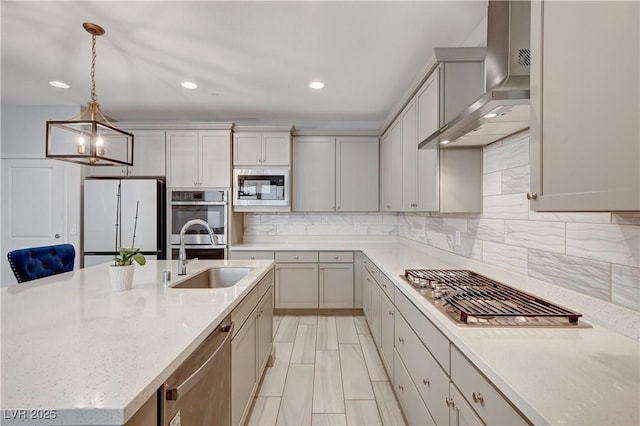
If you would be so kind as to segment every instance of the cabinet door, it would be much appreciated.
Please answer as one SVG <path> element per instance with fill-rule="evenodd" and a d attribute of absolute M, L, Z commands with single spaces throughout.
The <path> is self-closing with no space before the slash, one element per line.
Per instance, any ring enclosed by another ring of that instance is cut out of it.
<path fill-rule="evenodd" d="M 402 168 L 396 172 L 402 172 L 402 211 L 416 211 L 418 207 L 417 196 L 417 177 L 418 157 L 416 113 L 415 101 L 411 101 L 405 108 L 401 114 Z"/>
<path fill-rule="evenodd" d="M 284 132 L 276 132 L 272 133 L 266 132 L 262 134 L 262 166 L 290 166 L 291 138 L 290 133 Z"/>
<path fill-rule="evenodd" d="M 483 425 L 483 423 L 466 401 L 464 399 L 453 383 L 450 383 L 449 415 L 449 424 L 452 426 L 472 426 Z"/>
<path fill-rule="evenodd" d="M 336 139 L 336 211 L 366 211 L 370 212 L 377 211 L 379 203 L 378 199 L 379 189 L 378 185 L 379 179 L 379 164 L 378 157 L 379 147 L 377 138 L 346 137 Z"/>
<path fill-rule="evenodd" d="M 335 199 L 335 139 L 330 137 L 305 137 L 294 140 L 293 148 L 294 154 L 292 186 L 293 184 L 293 211 L 335 211 L 336 206 Z"/>
<path fill-rule="evenodd" d="M 371 327 L 372 336 L 377 346 L 380 347 L 381 343 L 381 310 L 380 306 L 381 296 L 382 291 L 376 282 L 372 280 L 371 291 L 371 300 L 370 304 L 371 318 L 370 329 Z"/>
<path fill-rule="evenodd" d="M 166 152 L 165 145 L 165 131 L 133 131 L 134 135 L 134 165 L 129 168 L 129 176 L 160 177 L 165 176 L 165 156 Z"/>
<path fill-rule="evenodd" d="M 380 211 L 397 211 L 401 210 L 402 204 L 402 175 L 400 171 L 402 166 L 402 156 L 401 123 L 398 119 L 389 129 L 384 140 L 384 144 L 381 151 L 382 197 L 383 201 Z"/>
<path fill-rule="evenodd" d="M 417 119 L 417 130 L 418 142 L 422 142 L 429 136 L 439 129 L 440 125 L 439 81 L 440 68 L 437 68 L 427 79 L 416 95 Z"/>
<path fill-rule="evenodd" d="M 167 143 L 168 169 L 167 183 L 169 187 L 195 187 L 199 181 L 198 165 L 199 159 L 199 152 L 198 131 L 171 131 L 167 133 Z"/>
<path fill-rule="evenodd" d="M 394 323 L 395 309 L 393 304 L 383 291 L 381 295 L 380 311 L 381 323 L 381 353 L 383 362 L 390 377 L 393 381 L 393 361 L 394 339 Z"/>
<path fill-rule="evenodd" d="M 205 187 L 231 187 L 231 159 L 230 152 L 231 148 L 230 133 L 227 131 L 199 131 L 200 147 L 201 147 L 200 158 L 200 186 Z"/>
<path fill-rule="evenodd" d="M 401 358 L 395 350 L 393 363 L 394 373 L 393 377 L 394 389 L 409 425 L 435 425 L 427 409 L 419 395 L 403 363 Z"/>
<path fill-rule="evenodd" d="M 420 149 L 417 153 L 418 160 L 417 173 L 417 190 L 418 202 L 417 211 L 439 211 L 439 188 L 440 184 L 439 179 L 439 153 L 438 149 Z"/>
<path fill-rule="evenodd" d="M 250 398 L 257 383 L 256 364 L 256 330 L 255 311 L 254 311 L 235 336 L 231 343 L 232 358 L 231 361 L 231 394 L 232 416 L 232 424 L 236 425 L 240 424 L 249 408 L 251 403 Z"/>
<path fill-rule="evenodd" d="M 373 281 L 368 271 L 363 267 L 362 270 L 362 302 L 364 314 L 366 319 L 369 324 L 372 324 L 371 309 L 371 289 Z"/>
<path fill-rule="evenodd" d="M 354 294 L 354 285 L 353 264 L 319 264 L 319 308 L 353 308 Z"/>
<path fill-rule="evenodd" d="M 273 290 L 269 289 L 258 304 L 256 316 L 257 328 L 257 366 L 257 380 L 260 380 L 260 375 L 265 367 L 271 352 L 273 332 Z"/>
<path fill-rule="evenodd" d="M 275 283 L 276 291 L 276 308 L 318 308 L 318 264 L 276 264 L 276 279 Z"/>
<path fill-rule="evenodd" d="M 636 1 L 628 2 L 544 2 L 531 2 L 532 23 L 531 40 L 532 54 L 531 77 L 531 192 L 537 195 L 529 205 L 536 211 L 640 211 L 640 127 L 637 120 L 640 115 L 640 3 Z"/>
<path fill-rule="evenodd" d="M 233 134 L 233 166 L 248 166 L 261 165 L 262 159 L 262 148 L 261 133 L 257 132 L 238 132 Z"/>
<path fill-rule="evenodd" d="M 123 167 L 109 166 L 107 167 L 88 167 L 87 176 L 94 177 L 127 177 L 128 167 Z M 134 152 L 136 151 L 137 137 L 134 140 Z M 136 154 L 134 154 L 134 165 L 137 160 Z"/>

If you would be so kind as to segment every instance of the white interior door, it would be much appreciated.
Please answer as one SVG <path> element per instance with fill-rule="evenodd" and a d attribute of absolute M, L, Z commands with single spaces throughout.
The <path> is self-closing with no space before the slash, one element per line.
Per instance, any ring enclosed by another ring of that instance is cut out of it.
<path fill-rule="evenodd" d="M 2 286 L 6 286 L 17 282 L 8 264 L 7 253 L 14 249 L 63 243 L 67 240 L 64 219 L 63 199 L 64 195 L 64 173 L 63 164 L 59 161 L 39 159 L 2 159 L 2 178 L 1 233 L 2 255 L 1 270 Z"/>

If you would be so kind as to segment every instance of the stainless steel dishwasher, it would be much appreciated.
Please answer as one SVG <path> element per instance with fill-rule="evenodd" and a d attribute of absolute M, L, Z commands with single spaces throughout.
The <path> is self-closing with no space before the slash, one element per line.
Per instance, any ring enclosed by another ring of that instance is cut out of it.
<path fill-rule="evenodd" d="M 162 424 L 166 426 L 218 426 L 227 426 L 231 424 L 231 339 L 233 324 L 228 316 L 181 365 L 170 377 L 163 386 L 164 402 Z"/>

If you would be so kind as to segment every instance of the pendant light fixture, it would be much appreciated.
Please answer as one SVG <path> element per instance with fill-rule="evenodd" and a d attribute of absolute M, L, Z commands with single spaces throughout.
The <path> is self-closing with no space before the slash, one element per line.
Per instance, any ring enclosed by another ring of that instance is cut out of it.
<path fill-rule="evenodd" d="M 66 161 L 92 166 L 106 166 L 133 165 L 133 151 L 134 135 L 118 129 L 111 124 L 101 111 L 98 102 L 95 86 L 96 38 L 104 34 L 105 30 L 98 25 L 91 23 L 84 23 L 83 27 L 92 36 L 91 87 L 91 97 L 86 108 L 81 114 L 66 121 L 47 121 L 46 142 L 46 157 Z"/>

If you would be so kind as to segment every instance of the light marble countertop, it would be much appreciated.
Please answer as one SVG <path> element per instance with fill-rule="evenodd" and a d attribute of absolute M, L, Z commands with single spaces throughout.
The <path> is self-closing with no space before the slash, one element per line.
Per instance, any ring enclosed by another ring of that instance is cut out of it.
<path fill-rule="evenodd" d="M 396 290 L 406 295 L 484 374 L 533 424 L 604 425 L 640 425 L 640 344 L 638 340 L 627 337 L 594 323 L 592 328 L 571 329 L 495 328 L 474 328 L 457 326 L 434 307 L 399 276 L 408 268 L 461 268 L 470 269 L 535 294 L 565 304 L 577 296 L 547 290 L 544 283 L 484 265 L 400 239 L 361 240 L 337 239 L 331 241 L 309 241 L 248 243 L 232 247 L 231 251 L 254 250 L 361 250 L 396 284 Z M 587 323 L 602 316 L 598 302 L 577 300 Z M 637 313 L 624 313 L 623 317 L 637 320 Z"/>
<path fill-rule="evenodd" d="M 273 261 L 245 261 L 199 260 L 187 264 L 188 275 L 213 266 L 252 266 L 250 273 L 233 287 L 221 289 L 177 289 L 165 287 L 161 280 L 163 271 L 172 270 L 172 285 L 187 277 L 177 277 L 177 261 L 148 261 L 144 267 L 137 266 L 131 291 L 111 292 L 107 265 L 96 266 L 3 288 L 1 292 L 1 392 L 2 424 L 119 425 L 125 423 L 187 357 L 216 327 L 271 268 Z M 55 409 L 56 419 L 37 421 L 30 409 Z"/>

